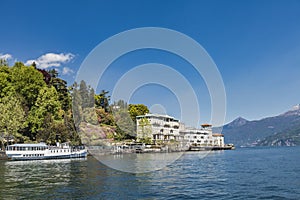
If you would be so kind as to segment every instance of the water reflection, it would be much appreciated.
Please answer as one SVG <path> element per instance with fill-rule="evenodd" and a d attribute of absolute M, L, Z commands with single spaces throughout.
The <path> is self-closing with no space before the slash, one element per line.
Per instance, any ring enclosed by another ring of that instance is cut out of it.
<path fill-rule="evenodd" d="M 1 170 L 1 177 L 2 187 L 3 191 L 7 191 L 4 196 L 9 199 L 14 199 L 14 193 L 10 193 L 10 191 L 14 191 L 18 187 L 18 193 L 22 193 L 30 195 L 31 193 L 36 195 L 38 193 L 42 194 L 49 191 L 52 187 L 56 186 L 62 187 L 67 185 L 71 182 L 70 178 L 71 168 L 72 167 L 71 162 L 74 162 L 74 160 L 68 159 L 64 159 L 60 160 L 46 160 L 24 161 L 7 161 L 2 165 Z M 77 160 L 80 161 L 83 159 Z"/>
<path fill-rule="evenodd" d="M 174 162 L 159 170 L 148 173 L 127 173 L 107 167 L 98 160 L 90 156 L 87 160 L 65 160 L 31 161 L 12 162 L 0 161 L 0 199 L 125 199 L 299 199 L 300 193 L 300 167 L 300 147 L 295 148 L 261 149 L 256 150 L 248 149 L 238 149 L 234 151 L 210 152 L 203 158 L 204 152 L 190 152 L 186 153 Z M 155 165 L 143 166 L 144 160 L 157 159 L 157 154 L 148 154 L 126 155 L 106 156 L 108 162 L 121 162 L 130 164 L 128 169 L 141 167 L 145 168 L 158 167 Z M 164 159 L 161 154 L 160 160 Z"/>
<path fill-rule="evenodd" d="M 96 159 L 100 161 L 107 166 L 114 169 L 125 172 L 132 173 L 145 173 L 161 169 L 172 163 L 182 156 L 183 152 L 161 153 L 155 153 L 133 154 L 127 154 L 107 155 L 103 155 L 101 152 L 98 154 L 94 152 L 93 155 Z"/>

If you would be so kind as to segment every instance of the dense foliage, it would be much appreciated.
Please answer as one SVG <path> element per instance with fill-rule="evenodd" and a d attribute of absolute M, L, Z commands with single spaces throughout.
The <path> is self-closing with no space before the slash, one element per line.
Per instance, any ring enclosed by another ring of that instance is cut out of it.
<path fill-rule="evenodd" d="M 16 62 L 14 66 L 9 67 L 6 62 L 2 61 L 0 67 L 0 134 L 2 141 L 6 138 L 13 138 L 15 142 L 30 142 L 34 141 L 39 142 L 43 141 L 52 144 L 56 142 L 57 136 L 61 142 L 69 141 L 74 144 L 79 144 L 80 142 L 79 138 L 76 133 L 74 126 L 72 122 L 71 101 L 70 95 L 67 89 L 67 82 L 57 77 L 58 73 L 54 70 L 47 72 L 48 71 L 38 69 L 34 66 L 26 66 L 20 62 Z"/>
<path fill-rule="evenodd" d="M 14 140 L 14 142 L 46 142 L 53 145 L 58 137 L 59 142 L 70 142 L 74 145 L 78 145 L 90 138 L 120 140 L 129 139 L 134 139 L 136 135 L 135 130 L 136 130 L 135 117 L 149 112 L 148 108 L 144 105 L 140 104 L 135 105 L 131 104 L 129 106 L 122 100 L 109 105 L 110 97 L 108 91 L 102 90 L 99 94 L 95 94 L 94 89 L 89 86 L 83 81 L 74 84 L 68 88 L 66 81 L 58 77 L 58 73 L 54 68 L 48 71 L 37 69 L 34 62 L 32 66 L 26 66 L 20 62 L 16 62 L 14 66 L 8 66 L 7 62 L 0 60 L 0 137 L 2 144 L 8 140 Z M 86 140 L 82 141 L 83 137 Z"/>

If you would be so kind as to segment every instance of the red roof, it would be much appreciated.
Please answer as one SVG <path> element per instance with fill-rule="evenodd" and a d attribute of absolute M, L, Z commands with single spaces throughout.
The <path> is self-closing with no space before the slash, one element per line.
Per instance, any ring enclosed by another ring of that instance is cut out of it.
<path fill-rule="evenodd" d="M 205 127 L 211 127 L 213 125 L 207 124 L 203 124 L 200 126 Z"/>
<path fill-rule="evenodd" d="M 223 137 L 225 135 L 218 133 L 213 133 L 215 134 L 211 134 L 216 137 L 218 136 L 222 136 Z"/>

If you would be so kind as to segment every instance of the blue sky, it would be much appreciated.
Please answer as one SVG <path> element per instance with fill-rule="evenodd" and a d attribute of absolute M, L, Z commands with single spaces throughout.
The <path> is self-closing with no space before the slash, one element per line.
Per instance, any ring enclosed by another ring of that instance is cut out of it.
<path fill-rule="evenodd" d="M 224 82 L 227 99 L 227 108 L 226 123 L 239 116 L 251 120 L 279 114 L 289 109 L 294 105 L 300 103 L 300 1 L 295 0 L 281 1 L 260 0 L 238 1 L 150 1 L 73 1 L 69 0 L 29 1 L 0 0 L 1 12 L 0 56 L 9 58 L 9 62 L 37 60 L 42 68 L 58 68 L 62 77 L 72 83 L 81 64 L 86 57 L 99 43 L 116 34 L 129 29 L 144 27 L 162 27 L 172 29 L 188 35 L 202 45 L 217 65 Z M 113 80 L 117 81 L 120 76 L 132 67 L 145 63 L 153 62 L 166 64 L 179 70 L 191 83 L 200 101 L 201 122 L 210 121 L 210 97 L 206 86 L 201 77 L 196 77 L 194 72 L 188 65 L 185 61 L 169 53 L 156 50 L 144 50 L 130 53 L 115 61 L 107 72 L 107 81 L 99 84 L 98 89 L 112 90 L 113 86 Z M 131 99 L 131 103 L 144 103 L 150 107 L 156 104 L 164 106 L 168 114 L 180 118 L 180 110 L 178 106 L 178 101 L 168 89 L 157 85 L 147 85 L 137 90 Z"/>

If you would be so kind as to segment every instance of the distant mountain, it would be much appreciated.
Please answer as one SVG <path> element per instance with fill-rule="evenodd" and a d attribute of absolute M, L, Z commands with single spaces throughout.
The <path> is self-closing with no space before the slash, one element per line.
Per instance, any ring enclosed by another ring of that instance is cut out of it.
<path fill-rule="evenodd" d="M 239 117 L 233 121 L 232 122 L 228 124 L 228 128 L 233 128 L 231 127 L 235 128 L 233 127 L 239 127 L 245 125 L 248 121 L 249 123 L 249 121 L 241 117 Z"/>
<path fill-rule="evenodd" d="M 298 125 L 297 125 L 288 129 L 274 135 L 269 136 L 258 142 L 257 146 L 296 146 L 300 145 L 300 124 Z"/>
<path fill-rule="evenodd" d="M 290 137 L 295 138 L 291 136 L 298 133 L 296 132 L 298 126 L 300 129 L 300 105 L 296 105 L 290 110 L 280 115 L 272 117 L 264 118 L 260 120 L 249 121 L 241 117 L 238 118 L 227 124 L 223 126 L 222 133 L 224 134 L 226 143 L 233 143 L 237 146 L 247 146 L 264 145 L 268 145 L 272 144 L 271 139 L 273 142 L 277 139 L 281 138 L 282 142 L 282 145 L 284 145 L 284 139 Z M 221 127 L 217 128 L 213 128 L 216 133 L 221 131 Z M 298 142 L 291 142 L 292 140 L 285 145 L 293 144 L 298 145 Z M 266 141 L 263 144 L 262 141 Z"/>

